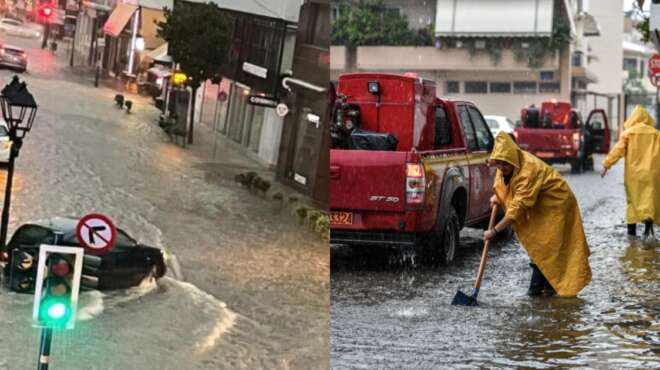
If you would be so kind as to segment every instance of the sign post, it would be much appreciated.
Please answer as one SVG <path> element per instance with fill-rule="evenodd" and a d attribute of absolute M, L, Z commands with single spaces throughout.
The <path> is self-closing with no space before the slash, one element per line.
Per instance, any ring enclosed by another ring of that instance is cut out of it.
<path fill-rule="evenodd" d="M 656 97 L 655 101 L 656 115 L 656 122 L 660 122 L 660 54 L 654 54 L 649 60 L 648 64 L 649 76 L 651 82 L 656 88 Z"/>

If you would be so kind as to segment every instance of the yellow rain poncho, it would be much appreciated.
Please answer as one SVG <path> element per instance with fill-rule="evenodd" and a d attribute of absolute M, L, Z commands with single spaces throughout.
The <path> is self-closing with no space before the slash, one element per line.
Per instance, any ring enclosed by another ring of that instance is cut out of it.
<path fill-rule="evenodd" d="M 619 140 L 602 164 L 604 168 L 609 168 L 617 162 L 621 157 L 625 155 L 624 179 L 627 201 L 627 224 L 634 224 L 650 219 L 656 224 L 660 224 L 660 133 L 653 127 L 655 122 L 641 105 L 637 105 L 628 119 L 624 123 L 624 130 Z"/>
<path fill-rule="evenodd" d="M 554 169 L 532 155 L 521 150 L 508 135 L 502 132 L 497 135 L 491 159 L 505 161 L 515 167 L 509 185 L 505 184 L 502 172 L 498 169 L 493 189 L 499 202 L 503 205 L 507 217 L 513 221 L 512 227 L 521 243 L 528 253 L 532 261 L 540 270 L 558 294 L 563 297 L 574 297 L 591 281 L 591 272 L 588 259 L 590 254 L 583 228 L 576 198 L 566 182 Z"/>

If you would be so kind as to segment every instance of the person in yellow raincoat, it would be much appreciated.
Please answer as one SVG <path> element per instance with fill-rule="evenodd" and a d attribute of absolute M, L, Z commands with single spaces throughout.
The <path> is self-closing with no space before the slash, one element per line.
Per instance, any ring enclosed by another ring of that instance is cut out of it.
<path fill-rule="evenodd" d="M 653 231 L 653 223 L 660 224 L 660 132 L 654 128 L 655 121 L 641 105 L 637 105 L 628 119 L 624 122 L 624 130 L 619 140 L 602 163 L 603 168 L 601 173 L 601 177 L 605 176 L 607 172 L 621 157 L 625 155 L 624 181 L 627 198 L 627 206 L 626 215 L 629 235 L 635 236 L 637 223 L 645 223 L 645 236 L 651 235 Z"/>
<path fill-rule="evenodd" d="M 491 199 L 492 205 L 499 204 L 504 208 L 505 215 L 493 228 L 484 232 L 484 238 L 489 241 L 499 232 L 511 225 L 521 243 L 528 253 L 533 266 L 532 279 L 528 293 L 533 296 L 557 294 L 562 297 L 574 297 L 591 281 L 591 271 L 588 260 L 590 253 L 585 236 L 576 198 L 566 182 L 553 168 L 531 154 L 520 149 L 507 133 L 499 133 L 495 139 L 495 145 L 489 161 L 498 168 L 493 188 L 495 194 Z"/>

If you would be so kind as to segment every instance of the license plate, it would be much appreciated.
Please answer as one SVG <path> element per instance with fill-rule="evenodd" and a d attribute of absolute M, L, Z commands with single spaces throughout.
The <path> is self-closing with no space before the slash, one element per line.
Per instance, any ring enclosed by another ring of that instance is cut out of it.
<path fill-rule="evenodd" d="M 554 152 L 536 152 L 536 156 L 540 158 L 549 158 L 554 157 Z"/>
<path fill-rule="evenodd" d="M 351 225 L 353 222 L 353 214 L 350 212 L 330 212 L 330 222 L 331 224 L 340 225 Z"/>

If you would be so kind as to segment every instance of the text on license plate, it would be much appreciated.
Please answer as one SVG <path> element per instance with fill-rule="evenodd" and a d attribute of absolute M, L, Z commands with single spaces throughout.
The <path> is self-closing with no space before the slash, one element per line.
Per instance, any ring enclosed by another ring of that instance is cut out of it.
<path fill-rule="evenodd" d="M 540 158 L 549 158 L 554 157 L 554 152 L 536 152 L 536 156 Z"/>
<path fill-rule="evenodd" d="M 350 212 L 330 212 L 330 223 L 332 224 L 343 225 L 351 225 L 353 222 L 353 214 Z"/>

